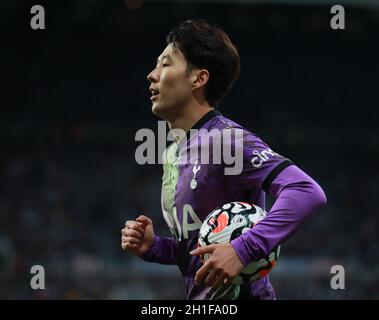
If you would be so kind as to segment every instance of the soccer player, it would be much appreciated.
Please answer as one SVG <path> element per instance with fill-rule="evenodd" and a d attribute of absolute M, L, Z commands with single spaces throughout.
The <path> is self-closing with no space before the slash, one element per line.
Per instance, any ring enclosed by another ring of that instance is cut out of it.
<path fill-rule="evenodd" d="M 150 88 L 153 113 L 166 121 L 171 131 L 185 131 L 185 135 L 175 135 L 176 141 L 169 145 L 163 154 L 162 205 L 163 214 L 173 237 L 160 237 L 154 233 L 153 222 L 149 217 L 142 215 L 133 220 L 128 221 L 122 230 L 121 245 L 123 249 L 149 262 L 178 265 L 183 276 L 187 299 L 275 299 L 275 292 L 267 276 L 253 282 L 238 286 L 231 284 L 231 280 L 250 262 L 267 256 L 270 251 L 290 237 L 302 222 L 318 208 L 326 203 L 325 193 L 317 183 L 288 159 L 271 150 L 259 137 L 221 114 L 217 109 L 218 104 L 230 89 L 239 75 L 240 63 L 238 52 L 224 31 L 199 19 L 185 21 L 171 30 L 167 37 L 167 45 L 157 60 L 156 66 L 147 78 L 151 84 Z M 275 202 L 266 217 L 254 227 L 229 243 L 214 244 L 198 249 L 198 235 L 202 222 L 213 209 L 232 201 L 242 201 L 255 204 L 265 209 L 265 193 L 275 196 Z M 187 162 L 180 158 L 191 153 L 187 151 L 199 142 L 198 136 L 215 129 L 220 130 L 243 130 L 243 167 L 239 174 L 225 175 L 226 164 L 202 163 L 200 158 Z M 212 255 L 204 264 L 200 256 L 207 253 Z M 189 129 L 201 129 L 192 136 Z"/>

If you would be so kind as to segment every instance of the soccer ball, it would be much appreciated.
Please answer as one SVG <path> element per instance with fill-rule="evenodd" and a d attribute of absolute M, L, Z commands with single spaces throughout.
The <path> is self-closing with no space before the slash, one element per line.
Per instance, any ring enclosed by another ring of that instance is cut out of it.
<path fill-rule="evenodd" d="M 257 206 L 242 202 L 230 202 L 212 211 L 204 221 L 200 229 L 198 243 L 199 247 L 203 247 L 215 243 L 224 243 L 229 242 L 255 226 L 260 221 L 268 214 L 263 209 Z M 236 285 L 254 281 L 267 275 L 275 265 L 280 253 L 280 244 L 266 257 L 257 261 L 253 261 L 246 266 L 239 275 L 232 279 L 232 283 Z M 204 262 L 209 259 L 210 254 L 205 254 L 201 257 Z"/>

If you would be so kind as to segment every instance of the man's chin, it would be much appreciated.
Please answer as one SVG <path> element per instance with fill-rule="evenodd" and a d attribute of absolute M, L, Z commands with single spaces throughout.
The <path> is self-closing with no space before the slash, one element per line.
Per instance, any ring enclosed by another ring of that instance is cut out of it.
<path fill-rule="evenodd" d="M 151 108 L 153 114 L 161 118 L 164 118 L 164 114 L 168 112 L 167 111 L 165 107 L 158 104 L 153 103 L 152 108 L 152 110 Z"/>
<path fill-rule="evenodd" d="M 152 107 L 151 109 L 153 114 L 157 116 L 159 116 L 159 107 L 155 104 L 153 103 Z"/>
<path fill-rule="evenodd" d="M 166 121 L 171 121 L 178 116 L 177 115 L 178 108 L 173 105 L 164 105 L 156 103 L 153 103 L 152 108 L 152 113 L 156 116 Z"/>

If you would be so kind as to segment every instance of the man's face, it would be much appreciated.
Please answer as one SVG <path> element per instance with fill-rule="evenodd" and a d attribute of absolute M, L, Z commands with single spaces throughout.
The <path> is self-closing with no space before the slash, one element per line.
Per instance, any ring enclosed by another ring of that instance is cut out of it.
<path fill-rule="evenodd" d="M 181 109 L 190 101 L 192 94 L 192 87 L 191 80 L 186 71 L 187 63 L 182 53 L 178 50 L 175 51 L 171 42 L 164 50 L 158 58 L 156 67 L 146 78 L 151 82 L 150 89 L 152 94 L 151 98 L 152 104 L 152 112 L 156 115 L 164 119 L 169 120 L 180 114 Z"/>

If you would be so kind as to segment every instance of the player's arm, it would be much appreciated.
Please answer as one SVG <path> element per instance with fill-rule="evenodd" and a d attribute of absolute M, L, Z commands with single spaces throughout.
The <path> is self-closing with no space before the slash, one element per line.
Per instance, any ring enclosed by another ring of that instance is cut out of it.
<path fill-rule="evenodd" d="M 303 220 L 314 212 L 316 208 L 326 203 L 326 197 L 320 186 L 314 180 L 288 160 L 273 151 L 254 134 L 246 133 L 243 143 L 234 144 L 236 149 L 242 147 L 243 161 L 242 173 L 235 175 L 229 175 L 226 179 L 226 185 L 242 187 L 246 189 L 262 189 L 277 198 L 274 205 L 266 217 L 255 226 L 230 243 L 216 244 L 196 249 L 190 252 L 193 255 L 199 255 L 210 252 L 212 255 L 197 272 L 195 277 L 196 283 L 201 283 L 204 279 L 207 286 L 218 287 L 222 282 L 227 283 L 234 277 L 250 262 L 267 256 L 277 245 L 282 243 L 296 230 Z M 207 274 L 214 269 L 218 275 L 217 279 Z M 242 154 L 236 150 L 235 154 Z"/>
<path fill-rule="evenodd" d="M 146 261 L 164 264 L 177 264 L 177 242 L 174 238 L 166 237 L 161 237 L 154 234 L 153 223 L 151 219 L 141 214 L 135 221 L 131 220 L 126 222 L 125 227 L 121 231 L 121 245 L 122 249 L 135 255 Z"/>
<path fill-rule="evenodd" d="M 326 196 L 321 188 L 310 176 L 294 165 L 285 166 L 282 170 L 280 169 L 281 163 L 279 163 L 262 182 L 261 186 L 265 185 L 268 193 L 276 198 L 276 200 L 268 215 L 253 228 L 236 239 L 231 242 L 234 248 L 244 265 L 247 264 L 253 260 L 257 260 L 268 255 L 276 246 L 282 243 L 292 235 L 303 221 L 320 207 L 326 203 Z"/>
<path fill-rule="evenodd" d="M 280 163 L 271 172 L 263 182 L 263 184 L 269 186 L 269 191 L 272 195 L 277 196 L 277 200 L 268 215 L 255 226 L 240 236 L 229 243 L 215 244 L 193 250 L 191 255 L 200 255 L 206 253 L 212 253 L 211 258 L 197 271 L 195 279 L 196 283 L 200 283 L 204 280 L 206 286 L 218 287 L 222 282 L 227 283 L 234 277 L 250 262 L 267 256 L 277 245 L 282 243 L 292 234 L 305 218 L 315 211 L 315 209 L 326 202 L 325 195 L 317 183 L 302 171 L 288 161 L 280 157 L 275 161 Z M 248 175 L 244 174 L 238 177 L 239 182 L 246 183 L 257 183 L 257 175 L 250 171 Z"/>
<path fill-rule="evenodd" d="M 150 249 L 144 254 L 139 257 L 146 261 L 169 265 L 177 265 L 177 254 L 178 244 L 177 240 L 172 237 L 162 237 L 155 235 L 154 238 L 154 242 Z"/>
<path fill-rule="evenodd" d="M 260 138 L 253 134 L 248 133 L 244 136 L 243 149 L 243 170 L 241 174 L 230 178 L 236 183 L 262 190 L 275 197 L 276 201 L 267 216 L 255 226 L 239 237 L 230 242 L 243 263 L 245 265 L 252 261 L 265 257 L 278 245 L 282 243 L 291 236 L 305 219 L 316 211 L 316 209 L 326 203 L 326 197 L 323 191 L 317 182 L 290 161 L 279 154 L 271 150 Z"/>

